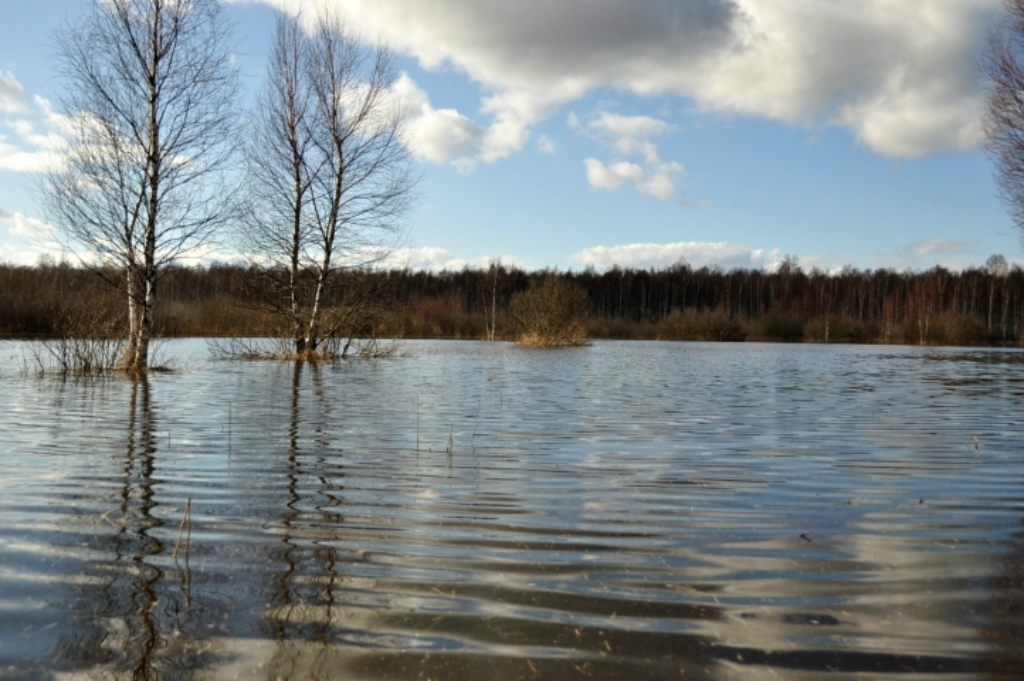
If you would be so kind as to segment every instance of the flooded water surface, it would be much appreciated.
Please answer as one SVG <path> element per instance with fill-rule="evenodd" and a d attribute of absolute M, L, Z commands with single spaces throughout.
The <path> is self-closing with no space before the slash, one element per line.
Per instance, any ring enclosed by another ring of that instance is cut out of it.
<path fill-rule="evenodd" d="M 407 342 L 400 358 L 317 365 L 211 360 L 202 341 L 180 341 L 165 346 L 177 370 L 140 381 L 43 379 L 22 371 L 23 344 L 0 343 L 0 679 L 485 679 L 1016 679 L 1024 675 L 1024 354 L 1019 351 L 737 344 L 609 343 L 551 352 L 487 343 Z"/>

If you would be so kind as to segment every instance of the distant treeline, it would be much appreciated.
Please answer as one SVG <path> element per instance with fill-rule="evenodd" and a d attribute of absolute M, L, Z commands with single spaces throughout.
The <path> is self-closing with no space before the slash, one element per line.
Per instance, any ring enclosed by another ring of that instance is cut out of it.
<path fill-rule="evenodd" d="M 591 338 L 710 340 L 737 341 L 741 340 L 976 345 L 1021 345 L 1024 332 L 1024 271 L 995 256 L 983 267 L 954 272 L 939 267 L 919 272 L 845 269 L 835 274 L 803 270 L 790 260 L 774 272 L 748 269 L 693 268 L 683 263 L 664 269 L 566 272 L 559 275 L 582 286 L 589 293 L 589 334 Z M 511 338 L 513 331 L 506 313 L 511 297 L 545 274 L 498 266 L 487 269 L 435 272 L 401 270 L 347 273 L 353 287 L 372 292 L 380 312 L 374 316 L 377 334 L 413 338 L 486 338 L 493 323 L 496 338 Z M 230 265 L 211 265 L 207 267 L 167 269 L 161 280 L 155 331 L 164 336 L 241 336 L 274 334 L 278 328 L 266 285 L 267 273 L 259 268 Z M 68 320 L 122 315 L 122 298 L 96 273 L 60 264 L 41 264 L 32 268 L 0 264 L 0 334 L 9 338 L 65 334 Z M 327 304 L 346 305 L 342 298 Z"/>

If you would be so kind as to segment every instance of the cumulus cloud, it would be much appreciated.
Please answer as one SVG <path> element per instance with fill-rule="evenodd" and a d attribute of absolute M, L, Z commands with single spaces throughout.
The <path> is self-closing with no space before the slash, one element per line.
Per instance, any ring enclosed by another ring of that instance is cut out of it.
<path fill-rule="evenodd" d="M 491 124 L 486 129 L 455 109 L 433 107 L 426 92 L 407 74 L 403 73 L 396 82 L 392 93 L 402 105 L 409 116 L 406 144 L 418 159 L 441 164 L 451 164 L 463 172 L 473 171 L 477 161 L 493 162 L 522 149 L 529 137 L 529 125 L 543 116 L 546 105 L 515 92 L 500 93 L 486 99 L 482 104 L 482 112 L 492 116 Z"/>
<path fill-rule="evenodd" d="M 37 262 L 41 254 L 33 249 L 26 249 L 10 244 L 0 243 L 0 263 L 8 263 L 28 266 Z"/>
<path fill-rule="evenodd" d="M 622 153 L 635 153 L 640 145 L 645 145 L 647 140 L 651 137 L 663 134 L 675 130 L 674 126 L 664 121 L 646 115 L 634 116 L 628 116 L 605 111 L 601 111 L 587 126 L 593 130 L 615 137 Z"/>
<path fill-rule="evenodd" d="M 644 177 L 643 169 L 635 164 L 627 162 L 621 162 L 608 166 L 593 158 L 589 158 L 584 160 L 588 181 L 591 186 L 604 189 L 612 190 L 620 188 L 624 182 L 630 179 L 636 181 Z"/>
<path fill-rule="evenodd" d="M 43 255 L 63 252 L 60 246 L 56 241 L 54 228 L 47 223 L 15 211 L 11 211 L 0 207 L 0 234 L 6 233 L 7 239 L 0 239 L 0 261 L 10 262 L 27 265 L 35 263 Z"/>
<path fill-rule="evenodd" d="M 54 234 L 53 227 L 42 221 L 17 212 L 13 212 L 0 208 L 0 221 L 8 223 L 7 232 L 12 236 L 36 240 L 53 238 Z"/>
<path fill-rule="evenodd" d="M 24 97 L 24 89 L 10 72 L 0 71 L 0 110 L 14 111 L 22 108 Z"/>
<path fill-rule="evenodd" d="M 415 56 L 425 68 L 452 68 L 466 74 L 486 91 L 481 112 L 492 117 L 481 148 L 481 157 L 489 161 L 522 148 L 529 136 L 529 127 L 559 107 L 597 88 L 613 88 L 643 95 L 675 94 L 691 98 L 704 110 L 766 117 L 799 124 L 846 126 L 863 143 L 883 155 L 913 156 L 940 149 L 969 147 L 981 141 L 980 114 L 983 96 L 975 52 L 1002 0 L 867 0 L 859 3 L 822 0 L 522 0 L 515 2 L 449 1 L 440 6 L 432 0 L 322 0 L 339 9 L 365 35 L 385 35 L 398 51 Z M 293 12 L 308 4 L 303 0 L 261 0 Z"/>
<path fill-rule="evenodd" d="M 660 164 L 654 172 L 648 172 L 638 165 L 627 161 L 623 161 L 607 165 L 594 158 L 586 158 L 584 162 L 588 183 L 595 188 L 610 190 L 618 189 L 627 181 L 632 181 L 640 193 L 660 199 L 668 199 L 676 195 L 677 191 L 671 175 L 682 171 L 682 166 L 676 163 Z"/>
<path fill-rule="evenodd" d="M 591 132 L 611 142 L 617 152 L 623 155 L 642 155 L 648 164 L 655 165 L 661 163 L 658 151 L 651 138 L 663 134 L 674 131 L 676 127 L 666 122 L 649 116 L 628 116 L 602 111 L 585 126 Z M 574 127 L 581 128 L 578 117 L 570 116 L 570 124 Z"/>
<path fill-rule="evenodd" d="M 741 244 L 732 244 L 725 242 L 692 242 L 660 243 L 640 243 L 612 246 L 594 246 L 573 254 L 570 258 L 579 263 L 605 269 L 615 266 L 647 269 L 665 267 L 684 261 L 695 267 L 718 265 L 724 269 L 743 268 L 774 269 L 782 260 L 779 249 L 753 249 Z"/>
<path fill-rule="evenodd" d="M 642 156 L 646 167 L 624 160 L 607 165 L 596 158 L 586 158 L 584 162 L 588 183 L 593 187 L 608 190 L 616 190 L 628 181 L 632 181 L 641 194 L 664 200 L 671 198 L 678 193 L 673 177 L 685 170 L 681 163 L 663 161 L 651 137 L 669 132 L 676 129 L 667 122 L 647 116 L 626 116 L 603 111 L 584 125 L 575 114 L 570 114 L 569 123 L 572 128 L 586 131 L 606 141 L 621 156 Z"/>
<path fill-rule="evenodd" d="M 403 105 L 409 117 L 406 143 L 412 153 L 419 159 L 440 164 L 450 163 L 467 170 L 472 168 L 475 156 L 479 154 L 483 137 L 483 130 L 469 118 L 452 109 L 436 109 L 431 105 L 427 93 L 415 83 L 411 77 L 403 73 L 394 85 L 394 94 Z"/>
<path fill-rule="evenodd" d="M 52 166 L 56 152 L 62 144 L 62 135 L 70 129 L 70 123 L 68 119 L 54 110 L 51 103 L 44 98 L 37 96 L 33 98 L 33 109 L 27 112 L 32 118 L 22 117 L 0 120 L 0 170 L 9 170 L 19 172 L 41 172 Z"/>

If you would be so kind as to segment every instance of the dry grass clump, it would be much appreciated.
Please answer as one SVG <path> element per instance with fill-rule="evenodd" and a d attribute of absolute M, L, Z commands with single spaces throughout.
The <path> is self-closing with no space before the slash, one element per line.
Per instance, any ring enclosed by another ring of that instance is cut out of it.
<path fill-rule="evenodd" d="M 123 332 L 122 318 L 111 315 L 101 308 L 74 310 L 62 309 L 56 312 L 54 324 L 57 337 L 42 341 L 31 350 L 31 362 L 38 375 L 79 376 L 98 376 L 124 369 L 123 362 L 127 344 Z"/>
<path fill-rule="evenodd" d="M 521 345 L 535 347 L 577 346 L 586 344 L 586 321 L 589 310 L 589 299 L 586 291 L 580 286 L 554 273 L 548 273 L 541 279 L 532 283 L 529 289 L 515 294 L 510 301 L 509 315 L 516 328 L 516 342 Z"/>
<path fill-rule="evenodd" d="M 313 350 L 307 348 L 300 352 L 296 351 L 294 339 L 285 337 L 257 337 L 253 338 L 220 338 L 208 340 L 208 347 L 212 355 L 218 359 L 233 359 L 275 361 L 304 361 L 308 362 L 331 361 L 345 357 L 347 348 L 343 347 L 342 339 L 327 339 L 318 344 L 317 348 Z"/>

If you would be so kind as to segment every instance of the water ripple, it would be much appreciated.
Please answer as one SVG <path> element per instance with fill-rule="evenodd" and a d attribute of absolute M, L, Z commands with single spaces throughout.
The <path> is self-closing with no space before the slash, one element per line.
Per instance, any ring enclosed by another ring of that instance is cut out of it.
<path fill-rule="evenodd" d="M 185 369 L 133 383 L 123 379 L 63 382 L 24 376 L 2 366 L 0 444 L 5 456 L 0 492 L 0 678 L 112 678 L 425 679 L 569 679 L 896 678 L 1012 679 L 1024 672 L 1024 468 L 1024 354 L 1019 351 L 608 342 L 562 352 L 534 352 L 503 344 L 409 342 L 405 358 L 313 366 L 207 360 L 198 342 L 170 343 Z"/>

